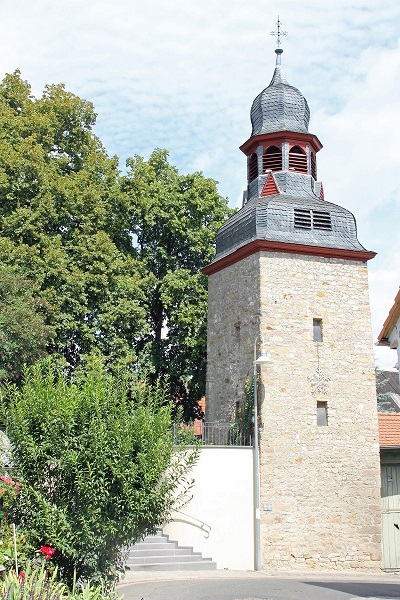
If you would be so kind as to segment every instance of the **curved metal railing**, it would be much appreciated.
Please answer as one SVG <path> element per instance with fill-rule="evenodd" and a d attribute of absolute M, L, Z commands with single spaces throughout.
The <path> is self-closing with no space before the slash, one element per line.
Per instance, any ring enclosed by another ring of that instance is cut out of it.
<path fill-rule="evenodd" d="M 176 522 L 182 522 L 196 527 L 200 529 L 204 534 L 205 540 L 209 537 L 211 530 L 211 526 L 200 520 L 192 516 L 187 514 L 180 511 L 176 511 L 175 515 L 171 517 L 171 521 Z"/>

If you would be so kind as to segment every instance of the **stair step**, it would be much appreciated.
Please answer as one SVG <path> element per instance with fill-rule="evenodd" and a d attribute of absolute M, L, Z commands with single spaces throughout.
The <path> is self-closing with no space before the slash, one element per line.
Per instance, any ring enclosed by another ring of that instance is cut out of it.
<path fill-rule="evenodd" d="M 158 550 L 171 548 L 172 549 L 177 548 L 178 546 L 177 542 L 154 543 L 150 544 L 144 542 L 140 542 L 136 544 L 137 545 L 131 547 L 131 550 L 135 549 L 140 549 L 147 550 L 155 552 L 159 551 Z"/>
<path fill-rule="evenodd" d="M 177 556 L 166 555 L 164 556 L 156 555 L 141 557 L 134 557 L 131 562 L 128 558 L 127 565 L 133 564 L 137 565 L 142 564 L 162 563 L 185 562 L 198 562 L 202 560 L 201 554 L 194 555 L 188 554 L 182 555 L 175 555 Z"/>
<path fill-rule="evenodd" d="M 151 563 L 140 565 L 130 566 L 129 569 L 131 571 L 150 570 L 148 571 L 181 571 L 188 570 L 186 571 L 211 570 L 216 570 L 216 563 L 210 560 L 205 560 L 197 562 L 162 563 Z"/>
<path fill-rule="evenodd" d="M 154 535 L 152 536 L 146 536 L 140 541 L 137 543 L 147 543 L 151 544 L 156 543 L 167 543 L 169 538 L 165 535 Z"/>
<path fill-rule="evenodd" d="M 194 552 L 192 547 L 180 547 L 176 541 L 170 541 L 168 536 L 163 535 L 161 531 L 155 535 L 147 536 L 130 548 L 126 564 L 127 569 L 131 571 L 147 570 L 152 571 L 171 571 L 194 570 L 212 570 L 216 569 L 216 565 L 211 558 L 203 558 L 200 552 Z"/>
<path fill-rule="evenodd" d="M 167 555 L 171 556 L 184 555 L 188 554 L 189 548 L 179 547 L 174 547 L 151 549 L 144 549 L 141 547 L 136 547 L 135 549 L 131 549 L 129 553 L 128 559 L 134 559 L 135 557 L 156 556 L 167 556 Z M 200 556 L 200 553 L 193 553 L 196 555 Z"/>

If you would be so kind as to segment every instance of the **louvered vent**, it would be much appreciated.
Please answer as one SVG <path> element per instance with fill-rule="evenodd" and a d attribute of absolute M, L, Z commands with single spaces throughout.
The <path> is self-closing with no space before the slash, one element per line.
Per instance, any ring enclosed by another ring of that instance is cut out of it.
<path fill-rule="evenodd" d="M 330 213 L 326 211 L 312 211 L 313 217 L 313 225 L 314 229 L 332 230 L 330 229 L 332 229 Z"/>
<path fill-rule="evenodd" d="M 248 181 L 250 182 L 257 178 L 258 174 L 257 153 L 252 153 L 254 154 L 251 154 L 248 160 Z"/>
<path fill-rule="evenodd" d="M 303 149 L 298 146 L 293 146 L 289 151 L 289 170 L 304 173 L 308 173 L 307 166 L 307 158 L 306 154 Z"/>
<path fill-rule="evenodd" d="M 311 229 L 312 225 L 311 211 L 304 209 L 294 209 L 294 224 L 295 228 Z"/>
<path fill-rule="evenodd" d="M 306 209 L 294 209 L 294 227 L 304 229 L 316 229 L 330 231 L 332 230 L 332 227 L 330 213 L 326 211 L 314 211 Z"/>
<path fill-rule="evenodd" d="M 316 162 L 316 158 L 314 154 L 312 152 L 311 157 L 311 174 L 315 181 L 317 178 L 317 173 Z"/>
<path fill-rule="evenodd" d="M 275 146 L 271 146 L 266 150 L 264 151 L 263 158 L 263 170 L 264 174 L 267 170 L 278 171 L 282 171 L 282 154 L 281 149 Z"/>

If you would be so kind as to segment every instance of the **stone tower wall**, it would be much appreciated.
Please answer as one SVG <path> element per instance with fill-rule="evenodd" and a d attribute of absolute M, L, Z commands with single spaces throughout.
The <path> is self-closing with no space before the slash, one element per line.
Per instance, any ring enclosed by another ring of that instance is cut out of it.
<path fill-rule="evenodd" d="M 254 254 L 210 276 L 208 284 L 209 292 L 208 311 L 207 353 L 206 421 L 228 423 L 234 418 L 236 403 L 243 401 L 245 380 L 253 376 L 253 343 L 260 326 L 260 275 L 259 254 Z"/>
<path fill-rule="evenodd" d="M 380 570 L 380 474 L 375 379 L 366 264 L 353 261 L 278 253 L 260 252 L 210 276 L 209 335 L 209 366 L 207 396 L 207 420 L 230 420 L 236 401 L 242 397 L 244 379 L 252 374 L 253 343 L 258 331 L 263 334 L 274 363 L 261 368 L 260 411 L 263 426 L 260 443 L 261 457 L 261 531 L 263 567 L 277 569 L 347 569 Z M 317 426 L 317 401 L 327 402 L 328 426 Z M 313 318 L 322 319 L 323 341 L 317 344 L 313 339 Z M 312 388 L 318 365 L 322 374 L 327 380 L 326 387 Z"/>

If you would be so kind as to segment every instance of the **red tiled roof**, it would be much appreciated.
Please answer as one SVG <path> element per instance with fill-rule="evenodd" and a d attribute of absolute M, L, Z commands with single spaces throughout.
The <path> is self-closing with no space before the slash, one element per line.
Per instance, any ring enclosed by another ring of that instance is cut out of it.
<path fill-rule="evenodd" d="M 381 447 L 400 447 L 400 413 L 378 413 L 379 431 L 379 442 Z"/>

